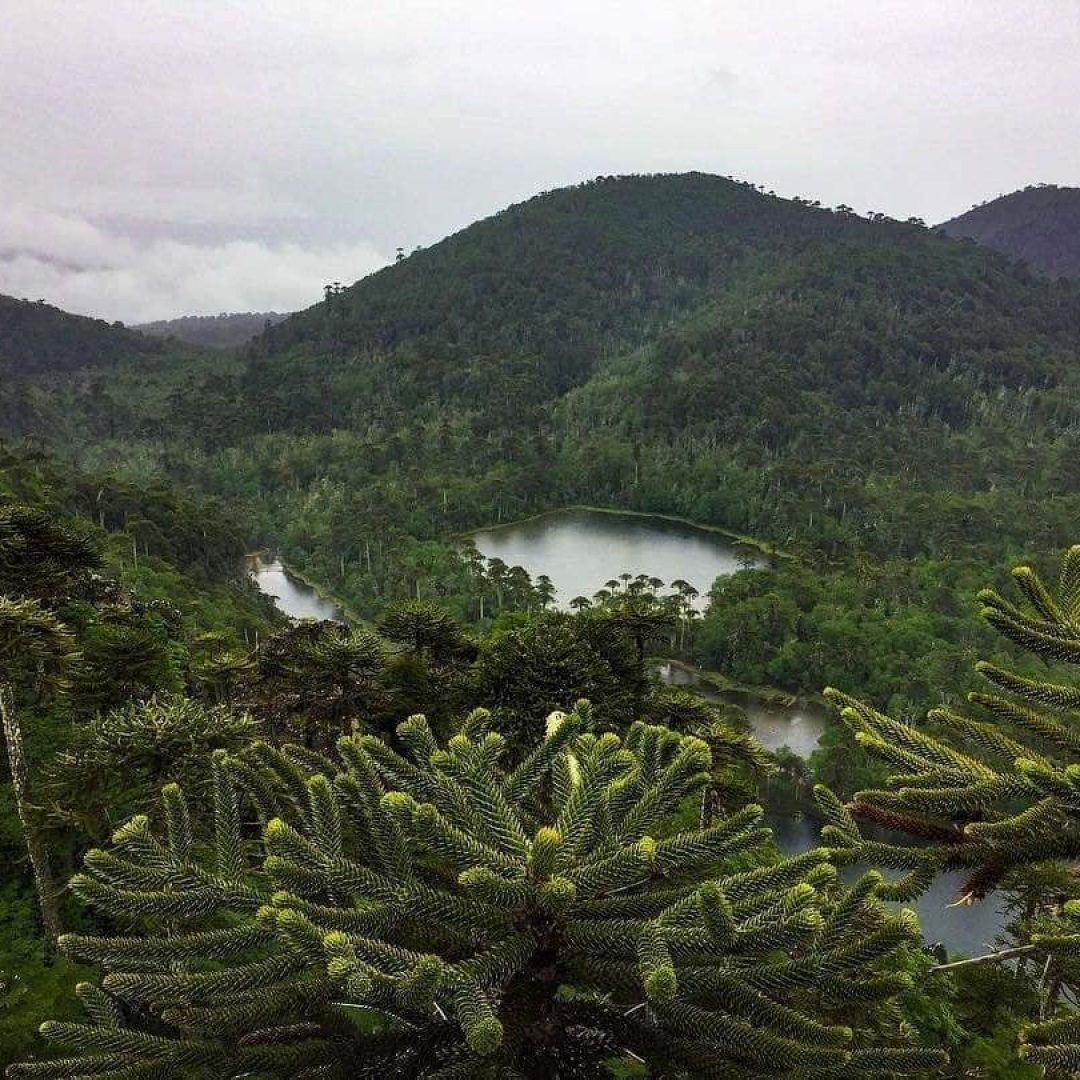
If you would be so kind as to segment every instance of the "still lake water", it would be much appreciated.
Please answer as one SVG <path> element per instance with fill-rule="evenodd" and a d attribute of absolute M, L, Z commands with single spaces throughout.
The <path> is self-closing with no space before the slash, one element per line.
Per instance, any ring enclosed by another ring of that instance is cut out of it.
<path fill-rule="evenodd" d="M 279 609 L 290 618 L 345 621 L 345 616 L 335 604 L 320 597 L 314 589 L 288 574 L 279 560 L 264 562 L 256 556 L 252 561 L 251 569 L 252 577 L 261 591 L 275 600 Z"/>
<path fill-rule="evenodd" d="M 528 520 L 482 529 L 470 535 L 482 556 L 501 559 L 508 566 L 522 566 L 533 578 L 546 573 L 556 588 L 555 602 L 564 609 L 576 596 L 590 597 L 610 580 L 625 572 L 659 578 L 667 584 L 679 578 L 694 586 L 700 594 L 695 606 L 703 611 L 714 579 L 758 562 L 752 551 L 708 530 L 662 519 L 576 509 L 559 511 Z"/>

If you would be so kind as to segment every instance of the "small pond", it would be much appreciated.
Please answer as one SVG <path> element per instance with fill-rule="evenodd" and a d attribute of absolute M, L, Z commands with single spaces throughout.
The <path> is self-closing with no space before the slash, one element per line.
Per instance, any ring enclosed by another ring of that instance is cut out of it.
<path fill-rule="evenodd" d="M 567 509 L 512 523 L 478 530 L 469 536 L 484 557 L 501 559 L 508 566 L 522 566 L 533 578 L 545 573 L 556 587 L 555 603 L 564 608 L 577 596 L 590 597 L 623 572 L 653 576 L 667 584 L 680 579 L 694 586 L 700 594 L 695 606 L 704 611 L 709 590 L 716 578 L 759 563 L 760 555 L 715 531 L 661 518 L 604 512 L 585 509 Z"/>
<path fill-rule="evenodd" d="M 275 600 L 279 609 L 290 618 L 346 621 L 345 615 L 337 605 L 319 596 L 313 588 L 288 573 L 281 562 L 275 558 L 266 561 L 257 555 L 249 560 L 251 575 L 261 591 Z"/>

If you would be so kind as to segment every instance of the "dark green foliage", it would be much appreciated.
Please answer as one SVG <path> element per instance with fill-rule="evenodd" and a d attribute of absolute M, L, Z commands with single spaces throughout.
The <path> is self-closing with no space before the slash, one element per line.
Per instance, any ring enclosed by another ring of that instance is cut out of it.
<path fill-rule="evenodd" d="M 434 603 L 423 601 L 407 601 L 390 606 L 379 621 L 379 631 L 382 637 L 401 646 L 430 666 L 437 668 L 447 667 L 475 653 L 475 644 L 465 635 L 461 626 L 444 608 Z"/>
<path fill-rule="evenodd" d="M 607 656 L 581 632 L 582 620 L 555 613 L 547 613 L 531 618 L 500 636 L 493 636 L 482 644 L 477 664 L 476 697 L 493 709 L 499 728 L 511 738 L 535 739 L 547 708 L 570 708 L 575 700 L 586 697 L 598 703 L 598 719 L 611 725 L 623 725 L 633 719 L 633 687 L 624 684 Z"/>
<path fill-rule="evenodd" d="M 330 745 L 358 718 L 377 722 L 387 702 L 382 677 L 385 667 L 385 646 L 373 632 L 329 621 L 297 623 L 270 638 L 259 651 L 255 691 L 260 711 L 274 732 L 300 737 L 309 745 Z"/>
<path fill-rule="evenodd" d="M 85 538 L 60 525 L 43 510 L 28 506 L 0 506 L 0 594 L 13 598 L 26 597 L 48 603 L 71 600 L 85 594 L 92 572 L 101 566 L 100 556 Z"/>
<path fill-rule="evenodd" d="M 122 820 L 149 805 L 167 779 L 180 782 L 198 805 L 209 793 L 209 752 L 218 749 L 236 752 L 260 736 L 260 727 L 250 716 L 221 707 L 208 707 L 184 696 L 166 696 L 128 705 L 97 716 L 77 728 L 66 748 L 55 755 L 49 764 L 42 792 L 55 816 L 76 823 L 80 831 L 98 842 L 110 833 L 110 821 Z"/>
<path fill-rule="evenodd" d="M 748 871 L 744 856 L 769 842 L 752 805 L 700 832 L 665 834 L 664 821 L 708 779 L 712 759 L 705 742 L 658 727 L 635 724 L 624 738 L 592 734 L 584 701 L 571 714 L 553 713 L 546 733 L 512 770 L 500 766 L 506 744 L 481 709 L 469 715 L 457 736 L 440 746 L 421 715 L 399 726 L 404 758 L 370 735 L 341 739 L 338 762 L 257 746 L 237 756 L 214 755 L 212 836 L 192 831 L 187 803 L 176 786 L 163 792 L 163 833 L 138 816 L 116 833 L 113 851 L 92 852 L 73 888 L 103 913 L 137 926 L 118 935 L 66 937 L 66 952 L 106 967 L 103 985 L 80 990 L 90 1022 L 45 1024 L 45 1036 L 86 1056 L 10 1068 L 11 1078 L 74 1076 L 258 1077 L 599 1077 L 628 1051 L 670 1076 L 823 1076 L 924 1075 L 942 1062 L 940 1053 L 896 1044 L 888 1001 L 906 982 L 889 970 L 889 958 L 919 934 L 910 914 L 890 915 L 874 897 L 876 877 L 849 891 L 839 885 L 825 850 Z M 261 843 L 252 845 L 241 826 L 253 814 L 261 821 Z"/>
<path fill-rule="evenodd" d="M 1020 929 L 1030 951 L 1045 960 L 1039 1021 L 1022 1031 L 1022 1056 L 1056 1074 L 1080 1069 L 1080 1017 L 1071 1009 L 1054 1016 L 1061 987 L 1080 983 L 1075 956 L 1080 947 L 1080 895 L 1074 877 L 1061 869 L 1080 857 L 1080 688 L 1063 664 L 1080 664 L 1080 545 L 1065 554 L 1057 591 L 1050 590 L 1030 567 L 1020 566 L 1011 573 L 1021 598 L 1017 604 L 988 589 L 980 594 L 983 618 L 1010 641 L 1050 665 L 1045 674 L 1033 677 L 995 664 L 978 664 L 985 688 L 969 695 L 970 710 L 935 709 L 928 718 L 949 741 L 899 722 L 835 691 L 831 695 L 862 746 L 897 770 L 885 789 L 857 793 L 851 812 L 855 817 L 918 837 L 930 845 L 917 850 L 873 842 L 862 844 L 848 816 L 838 821 L 844 837 L 861 854 L 910 871 L 906 883 L 896 886 L 896 893 L 908 895 L 928 883 L 927 875 L 940 866 L 970 868 L 966 897 L 979 900 L 997 887 L 1011 888 L 1027 899 Z"/>
<path fill-rule="evenodd" d="M 5 379 L 44 372 L 68 372 L 75 369 L 115 365 L 118 360 L 158 354 L 162 348 L 158 342 L 104 321 L 69 314 L 44 303 L 0 296 L 0 369 Z"/>

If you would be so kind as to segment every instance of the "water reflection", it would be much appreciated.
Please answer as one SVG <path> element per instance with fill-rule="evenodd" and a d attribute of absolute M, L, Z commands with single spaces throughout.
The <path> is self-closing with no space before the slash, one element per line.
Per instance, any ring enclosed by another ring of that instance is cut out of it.
<path fill-rule="evenodd" d="M 280 561 L 275 560 L 264 562 L 258 556 L 251 560 L 251 575 L 261 591 L 274 599 L 279 609 L 290 618 L 345 621 L 345 614 L 333 603 L 320 597 L 315 590 L 301 581 L 289 575 Z"/>
<path fill-rule="evenodd" d="M 630 516 L 577 509 L 560 511 L 525 521 L 479 530 L 470 536 L 480 553 L 488 558 L 499 558 L 509 566 L 522 566 L 533 578 L 546 573 L 556 588 L 556 603 L 564 609 L 575 596 L 591 597 L 609 580 L 624 572 L 658 578 L 666 584 L 681 579 L 694 586 L 700 594 L 695 606 L 704 611 L 708 593 L 715 579 L 759 562 L 753 552 L 707 530 L 658 518 Z"/>

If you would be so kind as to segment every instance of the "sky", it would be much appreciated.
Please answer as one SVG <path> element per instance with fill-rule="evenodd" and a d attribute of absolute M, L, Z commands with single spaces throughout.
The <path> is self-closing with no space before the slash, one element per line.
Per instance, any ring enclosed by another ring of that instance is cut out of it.
<path fill-rule="evenodd" d="M 538 192 L 602 174 L 700 170 L 752 181 L 781 194 L 938 223 L 986 199 L 1041 181 L 1080 187 L 1080 0 L 657 0 L 497 0 L 364 0 L 0 0 L 0 293 L 48 301 L 70 311 L 128 322 L 224 311 L 293 310 L 317 301 L 326 281 L 351 282 L 390 260 Z"/>

